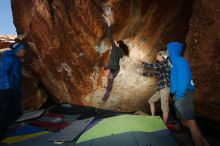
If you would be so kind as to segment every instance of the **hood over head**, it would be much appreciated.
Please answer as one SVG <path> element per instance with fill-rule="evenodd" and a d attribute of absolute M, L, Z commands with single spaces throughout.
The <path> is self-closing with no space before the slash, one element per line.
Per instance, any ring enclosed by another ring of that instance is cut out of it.
<path fill-rule="evenodd" d="M 169 55 L 169 58 L 171 59 L 171 63 L 174 59 L 175 61 L 175 58 L 180 56 L 183 49 L 183 43 L 177 42 L 171 42 L 167 44 L 168 51 Z"/>

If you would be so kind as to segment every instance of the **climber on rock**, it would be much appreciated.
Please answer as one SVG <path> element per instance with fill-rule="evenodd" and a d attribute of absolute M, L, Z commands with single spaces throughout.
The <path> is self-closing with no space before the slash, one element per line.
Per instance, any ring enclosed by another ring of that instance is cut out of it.
<path fill-rule="evenodd" d="M 170 64 L 167 55 L 166 51 L 159 51 L 156 58 L 157 62 L 155 63 L 147 63 L 140 60 L 134 60 L 134 63 L 142 65 L 145 68 L 149 68 L 154 69 L 153 71 L 149 72 L 143 72 L 143 70 L 138 71 L 145 76 L 154 77 L 158 77 L 159 79 L 157 86 L 157 91 L 152 95 L 154 96 L 150 97 L 148 101 L 150 105 L 151 115 L 154 116 L 155 114 L 155 102 L 157 102 L 160 98 L 161 102 L 161 109 L 163 113 L 163 120 L 165 124 L 167 124 L 169 112 L 169 106 L 170 88 L 170 82 L 169 78 L 170 68 Z"/>
<path fill-rule="evenodd" d="M 119 62 L 120 60 L 124 55 L 129 56 L 129 51 L 127 45 L 121 40 L 117 41 L 117 44 L 115 44 L 115 43 L 112 36 L 112 32 L 113 16 L 110 8 L 109 8 L 107 13 L 104 15 L 103 16 L 108 26 L 108 38 L 110 42 L 112 47 L 110 56 L 109 63 L 106 65 L 105 65 L 104 69 L 108 69 L 110 70 L 108 76 L 108 81 L 105 94 L 104 95 L 99 103 L 103 103 L 107 101 L 110 95 L 112 89 L 113 83 L 115 78 L 119 72 L 120 68 Z"/>

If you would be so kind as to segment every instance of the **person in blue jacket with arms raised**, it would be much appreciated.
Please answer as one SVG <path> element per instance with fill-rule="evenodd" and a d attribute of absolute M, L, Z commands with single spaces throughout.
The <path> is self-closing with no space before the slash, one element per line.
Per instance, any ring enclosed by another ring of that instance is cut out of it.
<path fill-rule="evenodd" d="M 25 56 L 24 44 L 22 43 L 14 43 L 11 47 L 11 49 L 6 49 L 6 51 L 1 52 L 0 57 L 0 138 L 4 137 L 5 134 L 8 128 L 21 114 L 21 60 L 22 62 L 21 57 Z"/>
<path fill-rule="evenodd" d="M 196 123 L 195 118 L 193 101 L 195 88 L 192 78 L 191 72 L 189 64 L 186 59 L 181 56 L 181 53 L 183 49 L 183 44 L 179 42 L 171 42 L 167 44 L 168 52 L 169 57 L 172 64 L 170 74 L 171 89 L 171 93 L 174 94 L 174 105 L 176 112 L 177 115 L 180 119 L 183 125 L 187 127 L 190 130 L 195 146 L 207 146 L 209 145 L 199 129 Z"/>

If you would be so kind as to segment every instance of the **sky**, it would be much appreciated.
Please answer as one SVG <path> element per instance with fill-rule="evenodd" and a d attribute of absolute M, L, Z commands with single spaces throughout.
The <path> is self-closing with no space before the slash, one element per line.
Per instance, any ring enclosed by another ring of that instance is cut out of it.
<path fill-rule="evenodd" d="M 11 3 L 10 5 L 11 0 L 0 0 L 0 35 L 16 35 L 17 33 L 16 34 L 16 29 L 13 23 L 12 12 L 11 7 Z"/>

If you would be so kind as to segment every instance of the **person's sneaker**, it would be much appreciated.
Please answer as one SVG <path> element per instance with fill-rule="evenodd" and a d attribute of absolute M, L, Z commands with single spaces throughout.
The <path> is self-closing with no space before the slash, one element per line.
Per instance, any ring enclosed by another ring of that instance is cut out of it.
<path fill-rule="evenodd" d="M 106 101 L 105 100 L 101 100 L 97 103 L 102 104 L 106 103 Z"/>
<path fill-rule="evenodd" d="M 172 132 L 177 132 L 181 131 L 181 126 L 178 124 L 168 124 L 166 125 L 168 129 Z"/>
<path fill-rule="evenodd" d="M 102 98 L 101 99 L 98 103 L 101 104 L 105 103 L 108 99 L 109 98 L 104 97 Z"/>
<path fill-rule="evenodd" d="M 168 124 L 166 125 L 169 130 L 173 132 L 175 132 L 175 128 L 174 128 L 173 124 Z"/>

